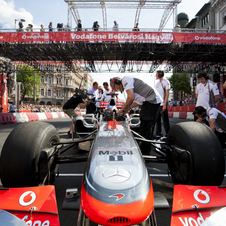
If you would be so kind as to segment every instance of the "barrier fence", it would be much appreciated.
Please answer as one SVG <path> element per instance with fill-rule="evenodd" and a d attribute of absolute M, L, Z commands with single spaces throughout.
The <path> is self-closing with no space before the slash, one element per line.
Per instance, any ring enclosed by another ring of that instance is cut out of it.
<path fill-rule="evenodd" d="M 23 110 L 25 111 L 20 111 L 20 113 L 0 113 L 0 124 L 19 123 L 24 122 L 37 121 L 50 119 L 68 117 L 64 112 L 43 112 L 33 113 L 28 110 L 29 111 Z M 193 120 L 194 118 L 193 113 L 195 106 L 196 105 L 185 105 L 183 106 L 168 106 L 168 114 L 169 118 L 177 118 L 182 119 Z M 217 109 L 226 114 L 226 103 L 222 102 L 224 103 L 218 103 L 217 108 Z M 85 112 L 76 112 L 78 116 L 79 115 L 83 114 Z"/>

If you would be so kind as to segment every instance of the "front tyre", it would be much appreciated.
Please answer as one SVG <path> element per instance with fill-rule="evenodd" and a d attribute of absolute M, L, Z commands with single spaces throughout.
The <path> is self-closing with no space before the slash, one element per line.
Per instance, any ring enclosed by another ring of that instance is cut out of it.
<path fill-rule="evenodd" d="M 36 186 L 43 183 L 43 181 L 40 181 L 39 172 L 43 169 L 40 169 L 40 165 L 39 160 L 41 151 L 46 148 L 51 148 L 53 142 L 58 142 L 59 140 L 58 132 L 54 126 L 48 123 L 36 121 L 37 122 L 30 122 L 21 124 L 14 128 L 7 138 L 4 144 L 1 155 L 0 169 L 1 173 L 1 180 L 4 187 L 21 187 Z M 50 172 L 45 172 L 47 173 L 46 177 L 50 176 Z"/>
<path fill-rule="evenodd" d="M 219 140 L 209 127 L 201 123 L 195 122 L 183 122 L 172 126 L 170 130 L 167 135 L 167 142 L 176 147 L 179 151 L 176 151 L 176 149 L 171 148 L 171 152 L 168 153 L 168 165 L 169 169 L 172 179 L 175 184 L 185 184 L 196 185 L 213 186 L 220 185 L 224 179 L 225 163 L 223 151 L 220 144 Z M 178 149 L 184 149 L 184 151 L 181 151 Z"/>

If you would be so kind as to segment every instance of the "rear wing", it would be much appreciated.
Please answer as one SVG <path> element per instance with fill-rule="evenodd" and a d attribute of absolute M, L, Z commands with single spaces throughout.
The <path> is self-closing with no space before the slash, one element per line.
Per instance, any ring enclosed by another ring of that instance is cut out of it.
<path fill-rule="evenodd" d="M 186 226 L 201 225 L 206 220 L 214 213 L 222 208 L 226 206 L 226 186 L 194 186 L 178 185 L 174 185 L 173 201 L 171 221 L 171 226 Z"/>
<path fill-rule="evenodd" d="M 12 214 L 29 225 L 43 225 L 60 226 L 60 225 L 56 200 L 55 190 L 54 186 L 39 186 L 37 187 L 13 188 L 0 188 L 0 209 L 8 212 Z"/>
<path fill-rule="evenodd" d="M 109 102 L 101 102 L 100 104 L 100 108 L 104 109 L 105 108 L 108 106 L 109 106 Z M 119 109 L 123 108 L 124 104 L 123 102 L 116 102 L 116 107 Z"/>

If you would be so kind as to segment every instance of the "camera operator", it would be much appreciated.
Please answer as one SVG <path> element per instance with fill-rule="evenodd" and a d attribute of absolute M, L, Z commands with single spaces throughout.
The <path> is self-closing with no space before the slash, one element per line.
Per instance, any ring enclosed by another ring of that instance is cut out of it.
<path fill-rule="evenodd" d="M 79 104 L 80 108 L 84 108 L 91 103 L 92 103 L 92 100 L 88 100 L 90 99 L 87 97 L 87 101 L 84 102 L 81 96 L 76 95 L 76 93 L 64 104 L 63 108 L 64 112 L 71 118 L 73 117 L 73 121 L 74 121 L 73 125 L 71 125 L 70 130 L 69 129 L 68 134 L 70 139 L 72 135 L 72 130 L 75 131 L 74 127 L 73 126 L 75 122 L 75 117 L 76 119 L 77 115 L 75 111 L 75 109 Z M 74 137 L 78 138 L 76 137 L 78 137 L 74 132 Z"/>

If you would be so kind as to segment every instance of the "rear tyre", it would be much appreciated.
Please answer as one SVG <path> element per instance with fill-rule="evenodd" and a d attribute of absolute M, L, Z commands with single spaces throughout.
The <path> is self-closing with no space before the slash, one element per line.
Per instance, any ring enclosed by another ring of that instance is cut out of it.
<path fill-rule="evenodd" d="M 44 148 L 48 148 L 52 147 L 52 142 L 58 142 L 59 140 L 58 132 L 54 126 L 48 123 L 42 122 L 31 122 L 18 125 L 9 135 L 6 140 L 3 147 L 1 155 L 0 167 L 1 175 L 1 180 L 4 187 L 20 187 L 35 186 L 43 184 L 43 169 L 47 177 L 49 177 L 47 181 L 52 180 L 52 173 L 47 171 L 41 167 L 44 165 L 39 162 L 41 152 Z M 42 176 L 40 179 L 40 172 L 42 172 Z"/>
<path fill-rule="evenodd" d="M 172 126 L 170 130 L 167 135 L 167 142 L 178 147 L 187 150 L 180 154 L 177 152 L 172 151 L 167 153 L 168 159 L 168 165 L 169 169 L 172 179 L 175 184 L 186 184 L 197 185 L 212 186 L 216 186 L 221 184 L 224 178 L 225 164 L 223 151 L 220 144 L 219 140 L 209 127 L 203 124 L 195 122 L 183 122 Z"/>

